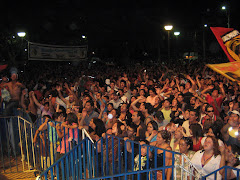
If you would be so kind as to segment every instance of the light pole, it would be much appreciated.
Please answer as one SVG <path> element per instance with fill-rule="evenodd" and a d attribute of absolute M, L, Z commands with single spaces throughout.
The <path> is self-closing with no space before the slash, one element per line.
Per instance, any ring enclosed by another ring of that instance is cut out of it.
<path fill-rule="evenodd" d="M 173 28 L 173 26 L 171 25 L 166 25 L 165 27 L 164 25 L 164 29 L 168 32 L 168 59 L 170 63 L 170 32 Z"/>
<path fill-rule="evenodd" d="M 176 37 L 176 48 L 175 46 L 176 57 L 178 57 L 178 37 L 180 34 L 180 32 L 174 32 L 174 34 Z"/>
<path fill-rule="evenodd" d="M 18 34 L 17 32 L 18 36 L 22 38 L 26 36 L 26 33 L 24 32 L 18 32 Z"/>
<path fill-rule="evenodd" d="M 222 6 L 221 10 L 222 9 L 224 11 L 226 11 L 227 19 L 227 25 L 229 29 L 230 27 L 230 8 L 229 7 L 227 8 L 226 6 Z"/>

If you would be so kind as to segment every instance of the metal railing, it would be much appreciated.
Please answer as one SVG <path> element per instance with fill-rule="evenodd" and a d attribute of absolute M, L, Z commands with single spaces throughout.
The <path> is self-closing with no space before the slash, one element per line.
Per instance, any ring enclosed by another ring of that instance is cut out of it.
<path fill-rule="evenodd" d="M 127 177 L 141 179 L 158 179 L 160 175 L 164 180 L 165 177 L 170 175 L 172 179 L 176 179 L 175 162 L 175 158 L 181 154 L 177 152 L 167 150 L 143 144 L 142 145 L 137 142 L 128 140 L 125 141 L 121 138 L 110 135 L 106 135 L 106 138 L 101 138 L 95 144 L 87 137 L 55 163 L 40 175 L 39 178 L 48 179 L 76 179 L 80 178 L 96 179 L 111 179 L 114 177 Z M 201 178 L 201 174 L 199 174 L 193 165 L 189 169 L 185 169 L 184 160 L 191 161 L 186 156 L 182 155 L 182 165 L 180 167 L 187 177 L 195 178 L 196 179 Z M 144 157 L 138 158 L 143 148 L 147 151 Z M 158 154 L 158 150 L 162 150 L 162 159 L 159 159 Z M 169 161 L 166 160 L 170 153 Z M 59 172 L 60 169 L 65 172 Z"/>
<path fill-rule="evenodd" d="M 202 180 L 207 180 L 209 178 L 216 180 L 220 178 L 221 180 L 221 177 L 218 178 L 218 175 L 220 175 L 219 172 L 220 170 L 224 169 L 224 177 L 223 179 L 225 180 L 230 179 L 229 177 L 231 173 L 232 172 L 228 172 L 229 170 L 236 171 L 236 177 L 234 177 L 238 180 L 240 179 L 240 169 L 228 166 L 224 166 L 220 168 L 207 175 L 202 177 Z"/>
<path fill-rule="evenodd" d="M 1 117 L 0 120 L 0 143 L 1 165 L 1 170 L 2 168 L 4 173 L 8 173 L 22 171 L 30 170 L 32 166 L 35 166 L 35 157 L 33 145 L 33 130 L 32 123 L 23 118 L 19 116 L 12 116 L 10 117 Z M 18 167 L 20 166 L 20 164 L 22 164 L 22 167 Z"/>

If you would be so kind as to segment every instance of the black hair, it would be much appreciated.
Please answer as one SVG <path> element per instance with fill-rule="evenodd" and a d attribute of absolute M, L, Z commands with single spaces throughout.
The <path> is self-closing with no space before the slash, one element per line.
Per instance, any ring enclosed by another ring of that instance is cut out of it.
<path fill-rule="evenodd" d="M 191 129 L 193 137 L 197 138 L 197 139 L 201 137 L 203 137 L 203 131 L 201 125 L 197 123 L 193 123 L 195 124 L 192 124 L 188 127 Z"/>
<path fill-rule="evenodd" d="M 129 127 L 133 129 L 135 134 L 137 131 L 137 127 L 136 126 L 133 122 L 131 123 L 130 123 Z"/>
<path fill-rule="evenodd" d="M 147 127 L 149 123 L 151 123 L 153 127 L 153 130 L 158 130 L 158 124 L 154 121 L 152 120 L 148 122 L 147 125 Z"/>
<path fill-rule="evenodd" d="M 85 103 L 90 103 L 91 106 L 94 107 L 94 102 L 91 100 L 90 100 Z"/>
<path fill-rule="evenodd" d="M 153 106 L 149 103 L 144 102 L 143 105 L 144 103 L 145 109 L 147 109 L 149 114 L 152 114 L 154 110 Z"/>
<path fill-rule="evenodd" d="M 182 137 L 181 140 L 184 140 L 186 144 L 190 146 L 188 150 L 193 150 L 193 142 L 191 138 L 189 137 Z"/>
<path fill-rule="evenodd" d="M 209 104 L 207 104 L 205 108 L 206 113 L 207 111 L 207 109 L 211 107 L 213 108 L 213 106 Z"/>
<path fill-rule="evenodd" d="M 102 120 L 95 117 L 96 118 L 92 118 L 93 120 L 93 122 L 96 126 L 95 131 L 96 135 L 99 135 L 97 136 L 102 137 L 102 134 L 105 133 L 106 133 L 106 129 L 104 124 Z"/>
<path fill-rule="evenodd" d="M 72 123 L 78 123 L 78 116 L 77 118 L 76 114 L 72 113 L 68 113 L 67 115 L 67 119 L 66 119 L 69 124 L 72 125 Z"/>
<path fill-rule="evenodd" d="M 153 116 L 159 120 L 162 121 L 164 120 L 164 116 L 162 112 L 161 111 L 157 111 Z"/>
<path fill-rule="evenodd" d="M 143 123 L 145 119 L 145 118 L 141 111 L 137 111 L 137 116 L 139 117 L 140 115 L 140 119 Z"/>

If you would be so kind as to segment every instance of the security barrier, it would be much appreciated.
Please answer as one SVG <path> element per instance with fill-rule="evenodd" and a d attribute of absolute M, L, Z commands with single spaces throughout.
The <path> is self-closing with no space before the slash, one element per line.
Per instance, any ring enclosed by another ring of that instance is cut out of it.
<path fill-rule="evenodd" d="M 217 174 L 220 170 L 224 169 L 224 177 L 221 177 L 225 180 L 230 179 L 229 177 L 228 179 L 228 174 L 229 176 L 231 172 L 228 171 L 232 171 L 230 170 L 235 171 L 236 171 L 236 179 L 239 180 L 240 178 L 240 169 L 228 166 L 224 166 L 220 168 L 215 171 L 214 171 L 211 173 L 207 175 L 202 177 L 202 180 L 206 180 L 211 177 L 211 179 L 217 180 L 218 176 L 217 178 Z"/>
<path fill-rule="evenodd" d="M 172 179 L 176 179 L 175 162 L 175 158 L 181 154 L 177 152 L 167 150 L 151 146 L 128 140 L 125 141 L 121 138 L 107 134 L 106 137 L 99 139 L 95 144 L 87 137 L 67 153 L 65 154 L 51 166 L 39 176 L 39 179 L 85 179 L 110 179 L 118 177 L 121 177 L 133 179 L 137 178 L 138 179 L 165 179 L 165 177 L 170 175 Z M 182 172 L 188 173 L 186 177 L 188 177 L 197 179 L 202 177 L 192 165 L 191 169 L 186 169 L 182 168 Z M 163 150 L 162 159 L 159 159 L 158 154 L 158 150 Z M 167 164 L 167 153 L 170 154 L 170 163 Z M 145 154 L 142 156 L 143 149 L 145 149 Z"/>
<path fill-rule="evenodd" d="M 1 170 L 2 168 L 4 173 L 8 173 L 22 171 L 30 170 L 31 168 L 35 166 L 35 157 L 33 145 L 33 130 L 32 123 L 23 118 L 19 116 L 13 116 L 11 117 L 1 117 L 0 120 L 0 144 L 1 166 Z M 21 165 L 22 163 L 22 167 L 18 167 Z"/>

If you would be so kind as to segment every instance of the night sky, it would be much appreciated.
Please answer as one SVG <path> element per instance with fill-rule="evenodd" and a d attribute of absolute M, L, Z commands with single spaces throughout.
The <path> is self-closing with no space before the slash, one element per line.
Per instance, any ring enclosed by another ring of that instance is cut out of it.
<path fill-rule="evenodd" d="M 6 13 L 2 13 L 0 26 L 3 31 L 13 34 L 19 31 L 26 31 L 27 35 L 26 39 L 33 42 L 52 44 L 69 45 L 79 45 L 87 43 L 90 51 L 99 51 L 104 56 L 110 56 L 114 53 L 120 54 L 117 49 L 123 50 L 132 46 L 132 51 L 151 49 L 152 52 L 158 43 L 164 49 L 166 37 L 166 33 L 163 27 L 167 24 L 171 23 L 174 27 L 173 31 L 181 31 L 179 38 L 182 47 L 189 48 L 193 44 L 192 40 L 195 36 L 201 39 L 201 33 L 203 30 L 203 24 L 208 24 L 207 32 L 211 40 L 216 41 L 209 29 L 210 26 L 216 26 L 227 27 L 227 15 L 221 10 L 221 6 L 231 1 L 215 0 L 209 0 L 193 1 L 189 0 L 179 1 L 154 1 L 150 0 L 144 1 L 130 0 L 114 1 L 116 0 L 99 1 L 65 0 L 51 1 L 53 0 L 33 1 L 19 1 L 13 0 L 8 1 L 3 4 Z M 232 0 L 230 6 L 231 13 L 230 20 L 231 27 L 239 30 L 240 22 L 238 18 L 237 5 L 238 0 Z M 82 35 L 87 35 L 87 41 L 81 38 Z"/>

